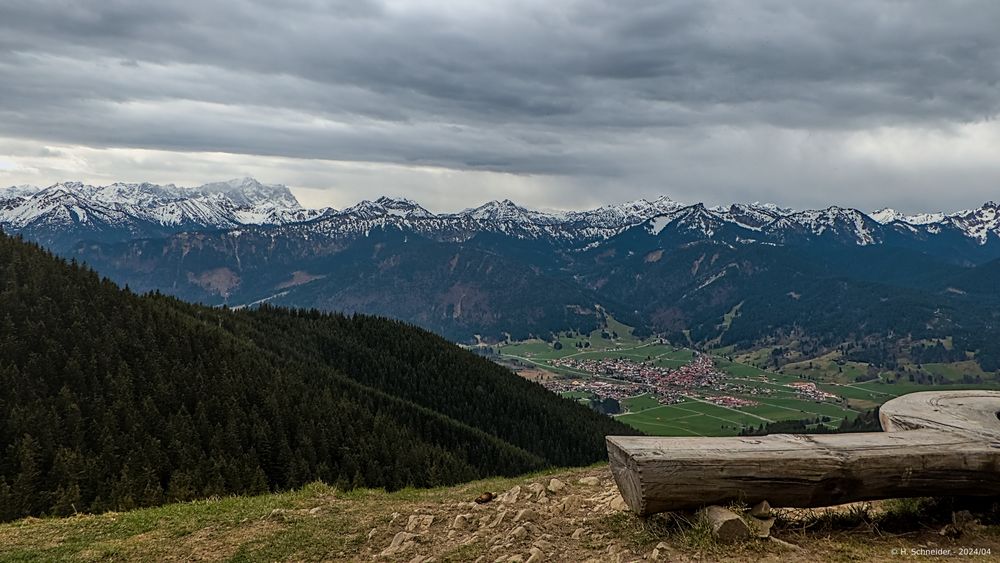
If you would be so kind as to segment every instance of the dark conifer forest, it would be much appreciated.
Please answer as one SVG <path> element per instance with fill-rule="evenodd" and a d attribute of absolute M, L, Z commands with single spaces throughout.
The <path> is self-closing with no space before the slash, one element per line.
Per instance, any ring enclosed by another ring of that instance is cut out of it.
<path fill-rule="evenodd" d="M 139 295 L 118 286 L 81 265 L 60 260 L 35 245 L 0 234 L 0 519 L 119 510 L 210 496 L 284 490 L 319 479 L 341 487 L 422 487 L 449 484 L 492 475 L 512 475 L 552 466 L 589 464 L 605 457 L 604 435 L 637 432 L 577 403 L 559 397 L 426 331 L 388 319 L 269 308 L 235 312 L 188 304 L 159 294 Z"/>

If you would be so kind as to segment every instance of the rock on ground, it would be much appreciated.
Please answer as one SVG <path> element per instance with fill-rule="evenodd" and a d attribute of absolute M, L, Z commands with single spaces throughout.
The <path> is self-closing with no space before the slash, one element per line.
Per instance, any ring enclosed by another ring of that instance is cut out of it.
<path fill-rule="evenodd" d="M 733 542 L 749 538 L 751 535 L 751 529 L 741 516 L 726 508 L 719 506 L 709 506 L 699 511 L 699 517 L 707 520 L 710 524 L 712 528 L 713 534 L 719 541 L 726 542 Z"/>

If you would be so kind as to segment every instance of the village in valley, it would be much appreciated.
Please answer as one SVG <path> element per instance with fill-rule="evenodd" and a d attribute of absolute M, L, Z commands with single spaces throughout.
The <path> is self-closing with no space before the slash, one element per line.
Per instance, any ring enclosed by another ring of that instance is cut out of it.
<path fill-rule="evenodd" d="M 716 367 L 715 362 L 709 354 L 695 353 L 691 361 L 674 369 L 657 366 L 650 362 L 634 360 L 626 357 L 577 360 L 572 358 L 562 358 L 552 361 L 553 366 L 589 373 L 594 378 L 549 379 L 542 384 L 547 388 L 558 393 L 589 393 L 599 398 L 612 398 L 620 401 L 645 394 L 652 396 L 661 405 L 669 405 L 683 402 L 690 397 L 727 407 L 749 407 L 759 405 L 759 401 L 749 397 L 770 397 L 776 393 L 773 388 L 730 378 Z M 837 395 L 820 390 L 814 382 L 793 382 L 785 385 L 804 400 L 822 401 L 836 399 Z"/>
<path fill-rule="evenodd" d="M 789 420 L 801 421 L 808 426 L 832 429 L 900 393 L 878 381 L 861 383 L 832 381 L 771 371 L 735 359 L 717 351 L 697 351 L 656 338 L 641 339 L 633 337 L 629 328 L 620 324 L 613 325 L 588 335 L 568 332 L 551 339 L 507 343 L 497 349 L 499 359 L 555 393 L 592 405 L 600 405 L 601 410 L 649 434 L 672 436 L 734 435 L 774 422 Z"/>

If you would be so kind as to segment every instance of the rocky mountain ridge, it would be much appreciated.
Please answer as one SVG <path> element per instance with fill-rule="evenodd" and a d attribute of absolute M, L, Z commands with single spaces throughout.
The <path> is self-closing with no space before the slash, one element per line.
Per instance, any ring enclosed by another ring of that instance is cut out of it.
<path fill-rule="evenodd" d="M 280 185 L 265 185 L 251 178 L 243 178 L 191 188 L 145 183 L 114 183 L 103 187 L 76 182 L 61 182 L 45 188 L 15 186 L 0 190 L 0 228 L 7 232 L 19 233 L 57 249 L 80 240 L 97 241 L 116 241 L 161 236 L 183 231 L 229 229 L 245 225 L 269 225 L 308 221 L 328 211 L 304 209 L 287 187 Z"/>
<path fill-rule="evenodd" d="M 856 209 L 832 206 L 825 209 L 797 211 L 772 204 L 753 203 L 711 207 L 698 203 L 689 206 L 664 196 L 651 200 L 642 199 L 583 211 L 549 212 L 526 208 L 507 199 L 456 212 L 433 213 L 412 200 L 382 197 L 342 209 L 304 209 L 286 186 L 263 184 L 249 177 L 191 188 L 145 183 L 116 183 L 101 187 L 77 182 L 63 182 L 44 188 L 17 186 L 0 189 L 0 228 L 56 246 L 82 241 L 119 242 L 139 238 L 153 238 L 180 232 L 238 229 L 246 227 L 274 228 L 273 236 L 309 234 L 339 239 L 363 236 L 373 229 L 388 228 L 420 234 L 438 240 L 463 241 L 484 233 L 580 248 L 595 245 L 651 220 L 645 230 L 658 234 L 668 224 L 698 238 L 726 238 L 783 244 L 804 240 L 832 240 L 864 246 L 884 243 L 897 237 L 930 243 L 953 237 L 980 246 L 1000 241 L 1000 212 L 996 203 L 988 202 L 979 208 L 950 213 L 906 215 L 887 208 L 868 214 Z"/>

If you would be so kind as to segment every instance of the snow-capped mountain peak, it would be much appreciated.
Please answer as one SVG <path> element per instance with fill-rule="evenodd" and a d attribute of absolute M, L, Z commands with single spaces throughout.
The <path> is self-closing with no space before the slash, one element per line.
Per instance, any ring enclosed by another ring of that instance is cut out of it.
<path fill-rule="evenodd" d="M 498 201 L 490 201 L 478 207 L 466 210 L 458 214 L 478 221 L 497 222 L 512 222 L 516 223 L 525 222 L 544 224 L 559 222 L 560 218 L 556 216 L 526 208 L 518 205 L 509 199 Z"/>
<path fill-rule="evenodd" d="M 897 221 L 905 221 L 905 215 L 891 208 L 886 207 L 878 210 L 870 214 L 870 217 L 881 224 L 888 224 Z"/>
<path fill-rule="evenodd" d="M 207 195 L 221 194 L 239 206 L 248 206 L 267 205 L 289 209 L 301 209 L 299 202 L 286 186 L 279 184 L 263 184 L 251 177 L 245 177 L 222 182 L 205 184 L 195 190 Z"/>
<path fill-rule="evenodd" d="M 713 207 L 711 211 L 728 221 L 747 229 L 758 231 L 779 218 L 791 214 L 792 210 L 781 208 L 774 204 L 762 204 L 756 202 L 752 204 L 733 204 L 727 207 L 723 206 Z"/>
<path fill-rule="evenodd" d="M 404 218 L 425 217 L 430 217 L 434 215 L 410 199 L 395 199 L 383 196 L 374 201 L 364 200 L 353 206 L 349 207 L 338 213 L 339 215 L 352 216 L 366 220 L 389 216 Z"/>
<path fill-rule="evenodd" d="M 304 211 L 286 186 L 262 184 L 249 177 L 191 188 L 179 188 L 171 184 L 132 183 L 118 182 L 103 186 L 95 186 L 76 181 L 60 182 L 44 188 L 8 188 L 0 192 L 5 204 L 0 209 L 0 228 L 14 232 L 41 233 L 40 240 L 60 240 L 73 238 L 126 239 L 138 236 L 153 236 L 183 230 L 231 228 L 248 224 L 278 224 L 302 221 L 317 216 L 321 211 Z"/>
<path fill-rule="evenodd" d="M 895 222 L 900 222 L 912 225 L 925 225 L 942 221 L 947 216 L 942 213 L 923 213 L 910 215 L 906 215 L 891 208 L 884 208 L 870 214 L 870 217 L 881 224 L 889 224 Z"/>
<path fill-rule="evenodd" d="M 779 217 L 765 229 L 782 240 L 789 240 L 789 236 L 821 237 L 851 242 L 863 246 L 874 244 L 879 241 L 879 223 L 856 209 L 832 206 L 825 209 L 800 211 Z"/>
<path fill-rule="evenodd" d="M 405 217 L 431 217 L 433 214 L 415 202 L 405 198 L 391 198 L 384 196 L 374 202 L 381 206 L 388 214 Z"/>
<path fill-rule="evenodd" d="M 1000 207 L 994 201 L 988 201 L 979 208 L 960 212 L 946 216 L 938 222 L 956 227 L 969 236 L 975 239 L 981 244 L 985 243 L 991 234 L 995 237 L 1000 235 Z"/>
<path fill-rule="evenodd" d="M 0 188 L 0 200 L 27 197 L 38 192 L 41 188 L 31 185 L 24 184 L 20 185 L 14 185 Z"/>
<path fill-rule="evenodd" d="M 658 216 L 670 213 L 685 207 L 685 204 L 679 203 L 665 196 L 660 196 L 651 201 L 644 199 L 640 199 L 618 204 L 607 205 L 593 210 L 577 212 L 571 212 L 565 215 L 568 220 L 591 224 L 598 227 L 612 231 L 628 227 Z"/>

